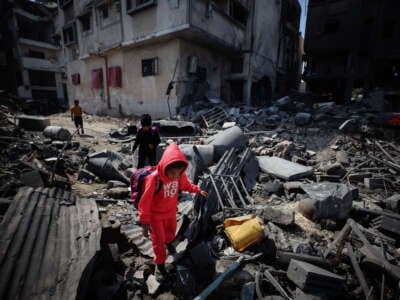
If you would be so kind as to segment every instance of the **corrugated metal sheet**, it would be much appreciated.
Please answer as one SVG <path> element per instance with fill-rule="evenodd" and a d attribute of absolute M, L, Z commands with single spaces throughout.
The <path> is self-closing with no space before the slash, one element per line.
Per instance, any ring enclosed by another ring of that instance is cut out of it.
<path fill-rule="evenodd" d="M 8 209 L 0 225 L 0 299 L 75 299 L 79 281 L 83 271 L 96 252 L 100 249 L 101 228 L 95 201 L 88 199 L 80 199 L 68 191 L 56 188 L 24 188 L 19 190 Z"/>

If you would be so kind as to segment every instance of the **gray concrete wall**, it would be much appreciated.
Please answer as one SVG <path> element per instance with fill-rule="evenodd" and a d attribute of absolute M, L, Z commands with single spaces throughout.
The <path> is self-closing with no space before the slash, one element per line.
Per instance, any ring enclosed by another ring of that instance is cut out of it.
<path fill-rule="evenodd" d="M 200 29 L 217 40 L 229 46 L 239 49 L 243 48 L 245 41 L 245 27 L 238 23 L 233 21 L 228 15 L 217 9 L 207 9 L 207 1 L 201 0 L 197 1 L 192 1 L 191 20 L 191 24 L 196 27 Z"/>
<path fill-rule="evenodd" d="M 81 84 L 73 86 L 69 84 L 70 103 L 75 99 L 80 99 L 86 113 L 119 116 L 130 116 L 134 115 L 139 116 L 144 113 L 151 113 L 154 118 L 169 116 L 165 92 L 172 75 L 179 52 L 179 43 L 176 39 L 165 43 L 144 47 L 122 50 L 117 50 L 107 54 L 109 67 L 116 66 L 120 66 L 122 70 L 122 88 L 110 88 L 110 98 L 111 110 L 107 106 L 107 95 L 105 79 L 105 63 L 104 58 L 100 57 L 92 56 L 88 59 L 75 61 L 69 64 L 68 74 L 80 73 L 81 79 Z M 158 57 L 159 63 L 159 71 L 157 75 L 143 77 L 141 67 L 142 59 L 154 58 L 152 57 Z M 91 89 L 91 71 L 98 68 L 103 68 L 103 89 Z M 173 92 L 170 98 L 171 107 L 174 113 L 177 100 L 177 95 Z"/>
<path fill-rule="evenodd" d="M 142 10 L 133 14 L 126 13 L 127 10 L 126 1 L 121 1 L 125 39 L 125 44 L 132 44 L 138 41 L 146 40 L 156 36 L 177 30 L 187 23 L 187 5 L 188 1 L 178 1 L 178 7 L 171 4 L 175 1 L 165 1 L 157 1 L 157 5 L 145 8 Z"/>
<path fill-rule="evenodd" d="M 270 76 L 271 78 L 275 77 L 277 55 L 279 46 L 280 30 L 280 13 L 281 3 L 273 0 L 257 0 L 255 3 L 255 7 L 254 14 L 255 12 L 254 33 L 254 46 L 253 50 L 254 54 L 252 65 L 253 69 L 253 79 L 258 80 L 265 74 Z"/>

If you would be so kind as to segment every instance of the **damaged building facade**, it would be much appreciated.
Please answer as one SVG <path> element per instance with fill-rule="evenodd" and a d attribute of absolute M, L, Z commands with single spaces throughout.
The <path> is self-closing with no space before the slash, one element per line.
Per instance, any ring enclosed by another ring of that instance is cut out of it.
<path fill-rule="evenodd" d="M 307 23 L 307 30 L 305 38 L 305 48 L 307 65 L 304 75 L 304 79 L 307 83 L 307 90 L 326 95 L 339 103 L 345 103 L 351 100 L 353 89 L 360 88 L 371 90 L 377 88 L 384 88 L 388 100 L 399 97 L 398 88 L 400 81 L 399 71 L 400 65 L 400 50 L 398 41 L 400 37 L 400 28 L 397 13 L 400 8 L 400 1 L 390 0 L 386 1 L 350 0 L 333 1 L 327 0 L 309 0 Z M 398 100 L 395 106 L 388 108 L 394 111 L 399 110 Z"/>
<path fill-rule="evenodd" d="M 62 22 L 62 38 L 68 81 L 68 93 L 70 100 L 79 99 L 88 113 L 115 115 L 138 115 L 149 112 L 155 117 L 165 117 L 176 113 L 176 108 L 187 103 L 207 98 L 221 99 L 229 103 L 263 105 L 283 91 L 297 89 L 299 73 L 299 22 L 301 9 L 298 1 L 249 1 L 241 0 L 195 1 L 191 0 L 181 1 L 126 0 L 122 1 L 82 1 L 64 0 L 59 2 L 59 15 Z"/>
<path fill-rule="evenodd" d="M 56 112 L 59 108 L 67 105 L 67 91 L 64 77 L 63 60 L 60 43 L 60 36 L 56 35 L 57 17 L 57 6 L 46 5 L 24 0 L 16 1 L 2 1 L 1 5 L 2 11 L 2 19 L 0 48 L 1 90 L 16 95 L 19 99 L 18 103 L 23 106 L 29 105 L 34 106 L 37 113 L 47 113 Z"/>

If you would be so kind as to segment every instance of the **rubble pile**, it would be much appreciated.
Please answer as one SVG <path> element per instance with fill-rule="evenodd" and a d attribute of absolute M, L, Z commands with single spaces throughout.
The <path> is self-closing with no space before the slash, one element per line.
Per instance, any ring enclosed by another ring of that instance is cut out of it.
<path fill-rule="evenodd" d="M 106 140 L 119 146 L 119 151 L 94 151 L 75 142 L 76 137 L 58 127 L 29 132 L 10 124 L 2 128 L 0 140 L 2 144 L 1 195 L 9 200 L 21 186 L 48 187 L 52 186 L 67 187 L 76 183 L 86 186 L 85 195 L 97 203 L 102 231 L 100 252 L 89 278 L 89 288 L 80 295 L 84 298 L 101 295 L 111 299 L 144 299 L 148 298 L 193 299 L 217 298 L 268 299 L 374 299 L 385 295 L 385 299 L 398 299 L 400 274 L 399 258 L 400 206 L 400 139 L 397 130 L 377 126 L 375 114 L 363 107 L 339 107 L 330 102 L 313 104 L 309 99 L 294 95 L 279 99 L 267 108 L 232 107 L 215 99 L 181 108 L 180 120 L 161 120 L 154 122 L 160 129 L 162 141 L 158 150 L 159 157 L 170 140 L 177 142 L 189 161 L 187 176 L 209 194 L 208 198 L 181 193 L 177 212 L 178 228 L 167 261 L 168 279 L 159 283 L 155 277 L 151 240 L 143 237 L 137 211 L 130 202 L 129 177 L 135 170 L 136 160 L 129 153 L 129 145 L 134 139 L 136 127 L 128 124 L 125 128 L 112 130 Z"/>

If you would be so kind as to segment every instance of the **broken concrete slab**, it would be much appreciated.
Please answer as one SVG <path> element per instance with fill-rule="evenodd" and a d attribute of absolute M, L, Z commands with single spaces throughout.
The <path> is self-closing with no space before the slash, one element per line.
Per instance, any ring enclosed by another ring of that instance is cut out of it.
<path fill-rule="evenodd" d="M 298 207 L 299 211 L 306 217 L 312 220 L 323 218 L 344 219 L 347 217 L 352 207 L 354 192 L 355 188 L 349 188 L 347 185 L 330 182 L 322 182 L 324 183 L 308 184 L 303 184 L 302 188 L 309 197 L 300 201 Z"/>
<path fill-rule="evenodd" d="M 400 194 L 395 194 L 384 200 L 386 208 L 387 208 L 395 212 L 399 212 L 400 210 Z"/>
<path fill-rule="evenodd" d="M 345 278 L 336 274 L 311 264 L 304 262 L 292 259 L 289 265 L 287 275 L 289 279 L 293 282 L 301 289 L 306 292 L 308 291 L 323 290 L 331 294 L 336 294 L 340 293 L 342 288 L 345 281 Z"/>
<path fill-rule="evenodd" d="M 260 169 L 264 172 L 286 180 L 293 180 L 301 178 L 307 177 L 313 174 L 312 168 L 308 167 L 277 157 L 271 156 L 273 157 L 265 156 L 257 156 L 258 161 L 260 166 Z"/>
<path fill-rule="evenodd" d="M 28 131 L 43 131 L 46 127 L 50 125 L 50 119 L 48 118 L 37 116 L 21 115 L 19 116 L 18 117 L 18 127 L 24 129 Z"/>
<path fill-rule="evenodd" d="M 264 221 L 266 224 L 269 220 L 270 221 L 276 224 L 287 225 L 285 226 L 289 225 L 294 224 L 295 220 L 295 214 L 293 210 L 284 209 L 280 209 L 276 207 L 269 207 L 264 209 L 263 209 L 262 213 L 258 214 Z"/>

